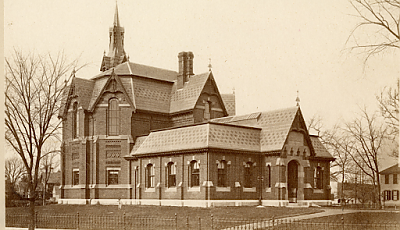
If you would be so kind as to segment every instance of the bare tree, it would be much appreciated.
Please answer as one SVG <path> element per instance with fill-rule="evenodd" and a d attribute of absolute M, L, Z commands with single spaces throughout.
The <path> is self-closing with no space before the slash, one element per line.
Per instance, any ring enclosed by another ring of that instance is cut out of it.
<path fill-rule="evenodd" d="M 41 180 L 43 185 L 42 190 L 43 194 L 42 199 L 43 197 L 43 205 L 45 205 L 45 202 L 47 190 L 48 181 L 49 181 L 51 175 L 54 171 L 59 165 L 59 159 L 58 157 L 61 152 L 60 150 L 51 150 L 42 155 L 42 159 L 40 163 L 41 171 Z"/>
<path fill-rule="evenodd" d="M 341 190 L 340 188 L 341 193 L 339 196 L 343 201 L 345 197 L 344 190 L 344 182 L 349 179 L 349 177 L 353 171 L 354 167 L 354 162 L 352 158 L 349 153 L 353 145 L 353 143 L 347 138 L 346 134 L 342 131 L 338 125 L 335 125 L 334 128 L 325 134 L 325 145 L 328 150 L 333 156 L 336 160 L 330 166 L 334 168 L 338 168 L 338 170 L 332 170 L 332 176 L 340 178 L 341 184 Z"/>
<path fill-rule="evenodd" d="M 397 83 L 395 87 L 385 87 L 377 97 L 377 99 L 381 113 L 388 125 L 390 129 L 390 134 L 394 137 L 396 137 L 399 133 L 399 97 L 400 79 L 397 79 Z"/>
<path fill-rule="evenodd" d="M 16 183 L 19 179 L 21 179 L 25 172 L 25 168 L 21 159 L 15 156 L 12 157 L 5 160 L 5 175 L 13 190 L 14 192 Z"/>
<path fill-rule="evenodd" d="M 60 102 L 63 96 L 63 92 L 70 77 L 65 77 L 66 73 L 76 66 L 77 61 L 68 62 L 63 54 L 59 54 L 54 58 L 50 55 L 43 56 L 32 54 L 28 55 L 24 55 L 20 52 L 15 50 L 13 56 L 9 58 L 5 58 L 6 69 L 5 76 L 6 83 L 5 88 L 5 124 L 6 130 L 5 137 L 6 141 L 20 157 L 25 168 L 29 190 L 30 218 L 30 224 L 29 229 L 34 229 L 35 223 L 35 201 L 37 198 L 37 187 L 40 180 L 40 162 L 43 158 L 43 148 L 46 142 L 56 138 L 59 134 L 59 129 L 62 122 L 56 119 L 60 106 Z"/>
<path fill-rule="evenodd" d="M 400 29 L 399 25 L 400 21 L 400 0 L 350 0 L 350 2 L 357 13 L 357 17 L 361 19 L 351 33 L 347 42 L 349 42 L 350 38 L 353 38 L 355 43 L 350 49 L 352 50 L 356 49 L 361 50 L 366 53 L 365 62 L 372 56 L 385 50 L 393 48 L 397 50 L 400 49 Z"/>
<path fill-rule="evenodd" d="M 331 180 L 340 181 L 341 185 L 339 196 L 343 201 L 345 197 L 344 190 L 344 183 L 348 178 L 351 174 L 354 167 L 354 163 L 353 160 L 349 154 L 349 150 L 352 146 L 352 144 L 346 136 L 338 124 L 329 129 L 325 129 L 322 119 L 319 115 L 315 114 L 312 118 L 308 120 L 308 130 L 316 132 L 325 148 L 330 152 L 335 159 L 331 164 Z"/>
<path fill-rule="evenodd" d="M 397 79 L 396 86 L 394 87 L 385 87 L 377 97 L 378 104 L 382 115 L 384 117 L 385 121 L 388 126 L 389 135 L 388 136 L 395 144 L 394 148 L 390 155 L 394 157 L 398 157 L 399 151 L 398 153 L 399 127 L 399 97 L 400 79 Z"/>
<path fill-rule="evenodd" d="M 356 118 L 351 122 L 347 123 L 344 129 L 347 134 L 347 140 L 353 144 L 346 150 L 352 158 L 355 163 L 364 174 L 371 178 L 374 189 L 374 193 L 376 197 L 380 197 L 381 192 L 379 175 L 380 171 L 378 162 L 382 153 L 381 148 L 387 135 L 387 126 L 380 120 L 376 113 L 370 114 L 367 111 L 365 107 L 361 112 L 360 116 Z M 381 207 L 381 199 L 378 199 L 378 206 Z"/>

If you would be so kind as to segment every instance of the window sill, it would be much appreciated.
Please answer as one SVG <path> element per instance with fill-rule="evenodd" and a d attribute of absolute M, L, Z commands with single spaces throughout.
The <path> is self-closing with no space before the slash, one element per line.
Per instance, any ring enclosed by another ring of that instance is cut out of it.
<path fill-rule="evenodd" d="M 231 188 L 229 187 L 216 187 L 216 191 L 219 192 L 231 192 Z"/>
<path fill-rule="evenodd" d="M 313 193 L 317 193 L 322 194 L 324 193 L 323 189 L 315 189 L 314 188 Z"/>
<path fill-rule="evenodd" d="M 166 192 L 177 192 L 177 188 L 175 187 L 168 187 L 170 188 L 166 188 L 165 191 Z"/>
<path fill-rule="evenodd" d="M 188 190 L 190 192 L 200 192 L 200 186 L 197 186 L 193 187 L 189 187 Z"/>
<path fill-rule="evenodd" d="M 146 188 L 144 192 L 155 192 L 155 188 Z"/>
<path fill-rule="evenodd" d="M 110 184 L 105 186 L 108 188 L 116 188 L 120 186 L 117 184 Z"/>
<path fill-rule="evenodd" d="M 256 187 L 251 187 L 253 188 L 243 188 L 243 192 L 256 192 Z"/>

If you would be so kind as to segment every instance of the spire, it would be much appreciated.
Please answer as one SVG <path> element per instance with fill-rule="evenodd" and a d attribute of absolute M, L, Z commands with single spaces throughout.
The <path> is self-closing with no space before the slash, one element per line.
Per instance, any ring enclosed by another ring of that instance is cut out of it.
<path fill-rule="evenodd" d="M 116 4 L 113 26 L 109 28 L 109 39 L 110 37 L 109 49 L 108 54 L 103 56 L 103 59 L 100 70 L 105 71 L 122 63 L 127 61 L 126 52 L 125 54 L 124 47 L 124 28 L 120 26 L 117 2 Z"/>
<path fill-rule="evenodd" d="M 116 0 L 116 5 L 114 17 L 114 21 L 113 25 L 119 27 L 120 27 L 120 25 L 118 11 L 117 1 Z"/>

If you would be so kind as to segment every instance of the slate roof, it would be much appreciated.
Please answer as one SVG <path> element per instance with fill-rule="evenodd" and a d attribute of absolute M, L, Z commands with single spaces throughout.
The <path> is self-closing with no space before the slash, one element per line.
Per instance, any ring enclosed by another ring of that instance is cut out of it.
<path fill-rule="evenodd" d="M 131 156 L 136 156 L 145 154 L 164 153 L 173 151 L 199 149 L 206 148 L 217 148 L 233 150 L 254 151 L 259 151 L 259 137 L 260 129 L 256 128 L 231 125 L 227 125 L 209 122 L 201 124 L 177 128 L 151 132 L 148 136 L 137 138 L 134 146 L 131 152 Z"/>
<path fill-rule="evenodd" d="M 117 74 L 128 96 L 134 105 L 135 109 L 145 110 L 154 112 L 167 113 L 175 113 L 187 110 L 193 109 L 207 81 L 211 76 L 211 72 L 191 76 L 189 82 L 185 83 L 183 88 L 178 90 L 176 88 L 178 72 L 138 64 L 129 62 L 125 62 L 114 68 L 114 73 Z M 82 94 L 84 98 L 84 109 L 93 110 L 96 102 L 112 73 L 113 69 L 110 69 L 94 77 L 90 80 L 83 79 L 79 79 L 78 83 L 83 85 L 85 95 Z M 87 82 L 91 83 L 91 89 L 87 86 Z"/>
<path fill-rule="evenodd" d="M 315 151 L 316 157 L 327 158 L 333 158 L 333 157 L 324 146 L 321 142 L 318 136 L 310 135 L 310 138 Z"/>
<path fill-rule="evenodd" d="M 300 108 L 294 107 L 270 111 L 253 113 L 249 114 L 215 119 L 213 121 L 222 123 L 243 125 L 262 128 L 260 136 L 260 143 L 261 151 L 264 152 L 273 151 L 282 149 L 297 112 L 298 112 Z"/>
<path fill-rule="evenodd" d="M 78 97 L 77 100 L 79 101 L 80 107 L 81 105 L 83 109 L 88 109 L 89 104 L 91 95 L 92 95 L 92 90 L 95 82 L 92 80 L 85 79 L 79 78 L 74 78 L 75 91 L 75 95 L 79 96 Z"/>
<path fill-rule="evenodd" d="M 177 79 L 178 72 L 150 66 L 135 63 L 129 62 L 124 62 L 114 68 L 115 73 L 120 76 L 122 75 L 125 76 L 132 76 L 130 75 L 138 76 L 155 79 L 165 81 L 173 82 Z M 112 69 L 111 69 L 97 75 L 91 79 L 97 79 L 102 77 L 111 75 L 112 71 Z"/>
<path fill-rule="evenodd" d="M 182 89 L 176 90 L 176 82 L 175 85 L 175 90 L 173 90 L 171 97 L 171 102 L 170 113 L 173 113 L 190 109 L 194 108 L 199 97 L 201 92 L 210 76 L 211 72 L 207 72 L 202 74 L 192 76 Z"/>
<path fill-rule="evenodd" d="M 224 104 L 229 116 L 233 116 L 236 115 L 235 102 L 235 94 L 221 94 L 221 97 L 224 103 Z"/>
<path fill-rule="evenodd" d="M 400 168 L 399 164 L 396 164 L 380 172 L 380 174 L 386 175 L 389 174 L 400 174 Z"/>
<path fill-rule="evenodd" d="M 80 107 L 81 105 L 83 109 L 88 109 L 91 98 L 92 90 L 95 83 L 95 81 L 91 80 L 74 77 L 70 85 L 65 88 L 63 93 L 59 115 L 59 117 L 63 116 L 64 113 L 67 108 L 66 108 L 71 87 L 73 87 L 73 91 L 72 94 L 77 96 L 77 100 L 78 100 Z"/>

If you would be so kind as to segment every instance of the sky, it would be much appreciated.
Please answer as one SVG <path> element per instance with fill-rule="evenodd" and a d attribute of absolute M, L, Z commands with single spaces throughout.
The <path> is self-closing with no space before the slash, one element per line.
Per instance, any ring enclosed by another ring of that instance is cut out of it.
<path fill-rule="evenodd" d="M 376 97 L 385 86 L 393 86 L 400 75 L 400 53 L 390 50 L 373 57 L 364 65 L 365 55 L 348 49 L 352 43 L 352 38 L 346 43 L 352 31 L 360 19 L 354 16 L 355 12 L 348 0 L 269 1 L 222 0 L 218 1 L 203 0 L 193 1 L 118 0 L 120 22 L 125 29 L 125 49 L 132 62 L 178 71 L 178 52 L 191 50 L 194 54 L 194 74 L 206 72 L 211 58 L 212 71 L 221 93 L 230 93 L 235 89 L 237 114 L 243 114 L 295 106 L 298 90 L 301 108 L 306 121 L 316 114 L 322 117 L 325 127 L 330 127 L 342 120 L 348 120 L 354 117 L 359 108 L 365 106 L 372 111 L 377 109 Z M 90 78 L 98 73 L 104 51 L 108 52 L 108 28 L 112 26 L 116 2 L 112 0 L 97 1 L 93 0 L 54 0 L 50 1 L 40 0 L 4 0 L 4 48 L 5 57 L 11 56 L 13 49 L 41 54 L 63 52 L 71 60 L 79 58 L 80 63 L 89 65 L 78 72 L 77 77 Z M 369 40 L 373 37 L 366 33 L 364 39 Z"/>

